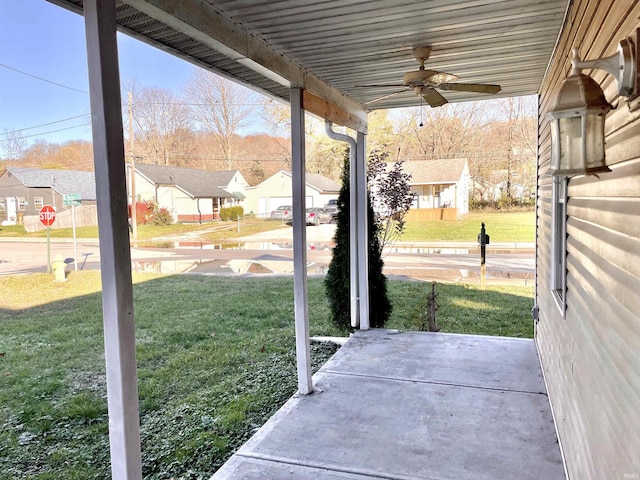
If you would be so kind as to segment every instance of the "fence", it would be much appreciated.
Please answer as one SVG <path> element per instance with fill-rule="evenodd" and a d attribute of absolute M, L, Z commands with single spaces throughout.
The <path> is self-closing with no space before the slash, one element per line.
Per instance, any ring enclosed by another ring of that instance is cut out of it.
<path fill-rule="evenodd" d="M 457 208 L 429 208 L 427 209 L 409 209 L 405 218 L 406 221 L 419 221 L 442 220 L 457 220 L 458 211 Z"/>
<path fill-rule="evenodd" d="M 75 208 L 75 219 L 76 227 L 87 226 L 95 226 L 98 224 L 97 215 L 97 205 L 82 205 Z M 56 219 L 51 229 L 67 228 L 72 228 L 73 224 L 72 217 L 72 208 L 67 209 L 56 212 Z M 41 223 L 39 219 L 39 215 L 26 215 L 23 219 L 24 228 L 28 232 L 34 232 L 46 229 Z"/>

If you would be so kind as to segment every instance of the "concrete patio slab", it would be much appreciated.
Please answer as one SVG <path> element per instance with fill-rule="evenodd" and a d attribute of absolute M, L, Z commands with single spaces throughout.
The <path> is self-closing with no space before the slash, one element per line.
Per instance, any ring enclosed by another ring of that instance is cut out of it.
<path fill-rule="evenodd" d="M 213 479 L 360 479 L 367 478 L 448 480 L 467 478 L 492 480 L 510 478 L 555 480 L 565 477 L 550 410 L 532 340 L 380 330 L 357 333 L 315 376 L 315 392 L 311 395 L 294 397 L 214 475 Z"/>

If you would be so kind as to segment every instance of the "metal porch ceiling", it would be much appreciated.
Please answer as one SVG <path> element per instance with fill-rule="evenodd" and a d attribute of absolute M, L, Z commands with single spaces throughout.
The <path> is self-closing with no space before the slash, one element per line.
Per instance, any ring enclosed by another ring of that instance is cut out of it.
<path fill-rule="evenodd" d="M 143 12 L 160 5 L 168 12 L 186 11 L 210 14 L 213 20 L 220 19 L 264 43 L 278 55 L 317 77 L 343 95 L 362 105 L 394 90 L 387 88 L 361 88 L 356 85 L 402 83 L 403 73 L 419 68 L 411 50 L 418 46 L 431 46 L 433 50 L 425 68 L 448 72 L 459 76 L 458 82 L 500 84 L 503 90 L 497 95 L 476 94 L 448 91 L 442 93 L 451 102 L 466 101 L 537 93 L 554 49 L 567 7 L 567 0 L 504 0 L 498 1 L 464 0 L 256 0 L 125 0 L 118 5 L 118 24 L 121 30 L 203 67 L 219 72 L 273 96 L 289 99 L 288 88 L 241 63 L 207 43 L 202 31 L 177 28 L 174 23 L 158 16 L 154 18 Z M 395 108 L 419 105 L 421 99 L 410 91 L 367 105 L 369 109 Z M 48 0 L 66 8 L 81 12 L 82 0 Z"/>

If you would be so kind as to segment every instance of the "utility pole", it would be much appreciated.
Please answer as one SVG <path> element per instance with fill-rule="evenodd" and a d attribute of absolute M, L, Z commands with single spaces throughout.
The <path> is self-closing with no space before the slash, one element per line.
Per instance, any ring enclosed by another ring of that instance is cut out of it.
<path fill-rule="evenodd" d="M 128 105 L 129 127 L 130 170 L 131 206 L 131 231 L 133 240 L 137 239 L 137 213 L 136 202 L 135 175 L 135 159 L 134 148 L 133 125 L 132 102 L 132 92 L 128 91 Z"/>

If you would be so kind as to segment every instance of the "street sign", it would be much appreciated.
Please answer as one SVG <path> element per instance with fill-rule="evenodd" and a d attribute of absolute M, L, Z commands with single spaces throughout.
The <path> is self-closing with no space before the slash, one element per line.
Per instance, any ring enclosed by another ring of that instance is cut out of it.
<path fill-rule="evenodd" d="M 41 209 L 39 213 L 39 218 L 42 224 L 46 227 L 50 227 L 54 222 L 56 218 L 56 213 L 53 207 L 49 205 L 44 205 Z"/>
<path fill-rule="evenodd" d="M 79 194 L 64 194 L 63 197 L 63 203 L 66 207 L 67 206 L 81 205 L 82 196 Z"/>

